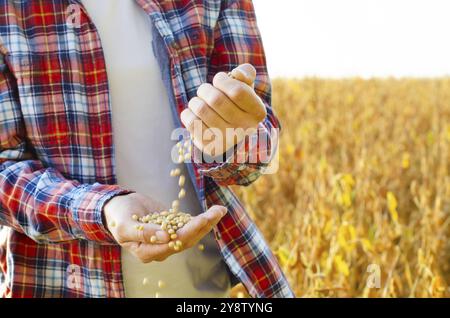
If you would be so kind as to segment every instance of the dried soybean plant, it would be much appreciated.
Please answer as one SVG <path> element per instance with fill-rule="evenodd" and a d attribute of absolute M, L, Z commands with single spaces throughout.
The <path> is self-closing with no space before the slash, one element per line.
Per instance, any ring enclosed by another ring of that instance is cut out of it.
<path fill-rule="evenodd" d="M 283 127 L 280 144 L 280 168 L 277 174 L 264 176 L 248 188 L 235 188 L 276 254 L 297 296 L 324 297 L 450 297 L 450 78 L 434 79 L 355 79 L 327 80 L 311 78 L 300 80 L 277 79 L 273 83 L 274 107 Z"/>

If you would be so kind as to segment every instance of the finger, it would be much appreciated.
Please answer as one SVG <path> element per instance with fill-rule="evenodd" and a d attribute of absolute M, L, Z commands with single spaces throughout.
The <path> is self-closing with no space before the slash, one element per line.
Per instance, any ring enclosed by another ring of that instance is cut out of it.
<path fill-rule="evenodd" d="M 206 227 L 208 222 L 208 219 L 207 219 L 201 215 L 200 215 L 193 218 L 183 227 L 179 230 L 177 232 L 178 238 L 184 242 L 186 242 L 185 243 L 189 241 L 199 233 L 203 227 Z"/>
<path fill-rule="evenodd" d="M 257 73 L 255 67 L 250 64 L 246 63 L 240 65 L 234 69 L 230 72 L 232 77 L 247 84 L 248 85 L 253 88 Z"/>
<path fill-rule="evenodd" d="M 199 118 L 205 123 L 207 127 L 213 128 L 217 128 L 223 131 L 228 127 L 230 127 L 228 123 L 221 117 L 219 115 L 213 108 L 209 106 L 207 102 L 202 99 L 198 97 L 193 97 L 190 101 L 188 106 L 197 117 Z"/>
<path fill-rule="evenodd" d="M 188 246 L 192 246 L 214 227 L 226 213 L 226 208 L 221 206 L 213 206 L 206 212 L 195 217 L 189 222 L 181 229 L 177 233 L 180 240 Z"/>
<path fill-rule="evenodd" d="M 205 124 L 203 123 L 201 119 L 196 116 L 191 109 L 187 108 L 181 112 L 181 113 L 180 117 L 183 124 L 190 133 L 192 137 L 198 139 L 202 139 L 203 130 L 207 128 Z"/>
<path fill-rule="evenodd" d="M 167 245 L 169 244 L 161 244 L 157 245 L 153 244 L 149 244 L 133 242 L 123 244 L 123 247 L 127 249 L 140 260 L 145 263 L 148 263 L 152 261 L 160 261 L 165 259 L 176 252 Z"/>
<path fill-rule="evenodd" d="M 191 109 L 187 108 L 188 109 L 183 110 L 181 114 L 181 120 L 190 133 L 192 141 L 197 148 L 202 152 L 208 144 L 212 143 L 213 139 L 216 135 L 214 131 L 215 128 L 211 128 L 207 127 L 205 123 L 193 113 Z M 209 129 L 209 133 L 204 133 L 208 131 Z M 207 140 L 205 139 L 210 138 Z"/>
<path fill-rule="evenodd" d="M 226 122 L 231 123 L 238 126 L 247 127 L 246 125 L 251 125 L 254 123 L 248 122 L 253 120 L 253 116 L 248 113 L 244 111 L 232 101 L 221 91 L 217 88 L 210 84 L 206 83 L 200 86 L 197 91 L 197 96 L 203 100 L 207 104 L 217 112 Z"/>
<path fill-rule="evenodd" d="M 176 252 L 167 245 L 169 244 L 153 245 L 145 244 L 141 244 L 138 249 L 137 252 L 141 259 L 145 261 L 160 261 L 164 260 L 171 255 L 175 253 Z"/>
<path fill-rule="evenodd" d="M 146 243 L 154 243 L 161 244 L 168 243 L 170 240 L 169 234 L 165 231 L 161 229 L 159 225 L 151 224 L 143 224 L 143 242 Z M 156 237 L 156 242 L 152 242 L 152 237 Z"/>
<path fill-rule="evenodd" d="M 120 239 L 119 243 L 134 242 L 147 243 L 151 243 L 151 237 L 155 236 L 158 242 L 165 243 L 163 242 L 168 242 L 168 234 L 164 231 L 157 225 L 153 224 L 148 224 L 137 222 L 126 222 L 118 226 L 118 235 Z"/>
<path fill-rule="evenodd" d="M 266 115 L 266 109 L 264 104 L 261 99 L 252 88 L 238 80 L 231 78 L 224 73 L 217 73 L 213 80 L 213 85 L 221 91 L 230 99 L 240 108 L 244 111 L 255 116 L 259 122 L 264 119 Z"/>
<path fill-rule="evenodd" d="M 222 218 L 226 213 L 227 212 L 225 207 L 218 206 L 218 208 L 222 210 L 217 212 L 219 213 L 218 214 L 211 216 L 205 216 L 210 219 L 208 219 L 208 225 L 204 227 L 197 233 L 196 237 L 194 237 L 193 242 L 194 240 L 193 244 L 195 244 L 203 238 L 210 232 L 211 232 L 214 227 L 219 223 Z"/>

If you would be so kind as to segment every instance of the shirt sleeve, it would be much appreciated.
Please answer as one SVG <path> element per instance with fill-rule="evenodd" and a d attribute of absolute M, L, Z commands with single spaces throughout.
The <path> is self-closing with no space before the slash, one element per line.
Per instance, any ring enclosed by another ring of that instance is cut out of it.
<path fill-rule="evenodd" d="M 9 70 L 2 54 L 0 54 L 0 224 L 25 234 L 38 243 L 55 243 L 78 239 L 90 240 L 105 244 L 115 244 L 114 239 L 103 224 L 102 215 L 103 206 L 110 199 L 116 195 L 131 192 L 115 185 L 93 184 L 81 184 L 75 180 L 68 180 L 59 172 L 52 168 L 46 167 L 39 161 L 33 159 L 33 155 L 25 141 L 26 134 L 20 107 L 16 83 L 14 77 Z"/>
<path fill-rule="evenodd" d="M 226 0 L 221 2 L 221 9 L 214 33 L 214 47 L 210 59 L 210 66 L 208 72 L 208 79 L 210 83 L 217 72 L 228 72 L 241 64 L 250 63 L 256 68 L 257 74 L 255 82 L 255 91 L 265 104 L 267 111 L 267 118 L 259 125 L 257 134 L 248 137 L 240 144 L 235 146 L 232 153 L 223 162 L 209 163 L 204 161 L 196 163 L 200 173 L 211 178 L 221 186 L 236 185 L 249 185 L 257 179 L 275 156 L 278 143 L 280 124 L 271 107 L 271 85 L 267 68 L 265 54 L 261 37 L 257 24 L 254 8 L 251 0 Z"/>

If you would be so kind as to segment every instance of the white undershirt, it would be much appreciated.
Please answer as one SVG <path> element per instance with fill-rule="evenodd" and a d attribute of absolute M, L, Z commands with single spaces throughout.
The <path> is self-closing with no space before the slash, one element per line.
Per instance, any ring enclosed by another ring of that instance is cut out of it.
<path fill-rule="evenodd" d="M 158 63 L 153 54 L 152 47 L 151 20 L 134 0 L 82 0 L 99 33 L 106 61 L 110 90 L 116 163 L 116 173 L 119 184 L 155 198 L 168 206 L 178 196 L 178 187 L 176 178 L 169 178 L 169 171 L 177 166 L 171 160 L 170 154 L 175 142 L 170 139 L 174 126 L 168 96 L 161 77 Z M 160 263 L 143 264 L 126 251 L 122 249 L 122 269 L 124 280 L 125 293 L 127 297 L 154 297 L 157 292 L 160 297 L 223 297 L 228 295 L 228 288 L 206 288 L 198 286 L 198 282 L 207 279 L 200 274 L 207 273 L 218 266 L 219 255 L 207 255 L 194 248 L 175 255 Z M 200 212 L 200 207 L 192 185 L 188 180 L 185 187 L 187 194 L 181 206 L 183 210 Z M 222 283 L 226 286 L 227 282 L 223 278 L 223 268 L 218 271 Z M 158 288 L 157 283 L 161 278 L 165 283 L 166 287 L 162 289 Z M 185 175 L 189 176 L 184 167 L 180 167 Z M 144 277 L 149 282 L 145 285 L 142 284 Z"/>

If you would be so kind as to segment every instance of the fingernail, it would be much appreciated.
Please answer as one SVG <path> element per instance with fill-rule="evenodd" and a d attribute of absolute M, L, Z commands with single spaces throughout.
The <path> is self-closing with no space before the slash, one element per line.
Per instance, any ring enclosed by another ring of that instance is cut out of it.
<path fill-rule="evenodd" d="M 237 68 L 239 69 L 235 69 L 235 71 L 239 72 L 247 79 L 251 79 L 251 75 L 242 68 Z"/>
<path fill-rule="evenodd" d="M 224 80 L 229 78 L 230 76 L 228 75 L 233 73 L 232 72 L 226 73 L 222 73 L 221 71 L 220 75 L 219 75 L 221 80 Z"/>

